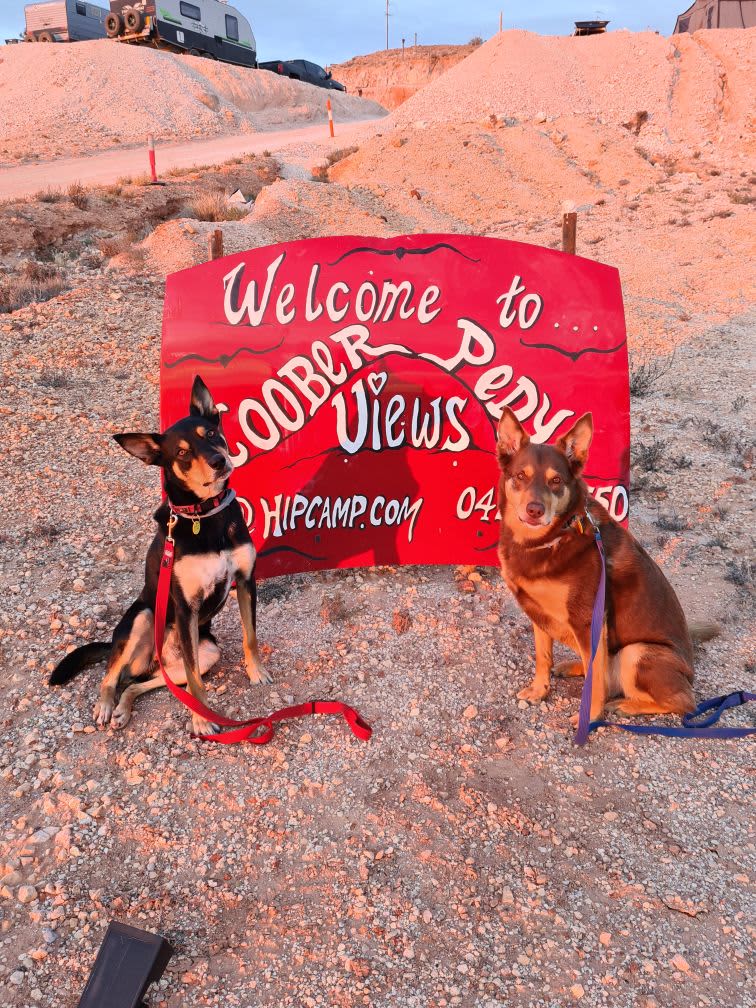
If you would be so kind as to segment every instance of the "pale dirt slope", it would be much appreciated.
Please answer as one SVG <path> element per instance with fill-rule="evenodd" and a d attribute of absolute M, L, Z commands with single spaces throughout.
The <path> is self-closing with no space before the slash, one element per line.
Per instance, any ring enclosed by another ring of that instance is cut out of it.
<path fill-rule="evenodd" d="M 392 117 L 402 127 L 420 121 L 436 122 L 475 121 L 493 113 L 523 119 L 575 114 L 613 126 L 628 122 L 641 110 L 649 115 L 642 137 L 656 146 L 680 145 L 740 147 L 741 152 L 754 151 L 756 99 L 753 90 L 755 29 L 704 31 L 667 39 L 654 33 L 615 32 L 584 38 L 541 36 L 522 31 L 500 33 L 403 105 Z"/>
<path fill-rule="evenodd" d="M 197 57 L 181 56 L 104 40 L 70 45 L 35 46 L 31 45 L 7 46 L 0 51 L 0 160 L 44 160 L 99 150 L 121 144 L 142 143 L 149 132 L 164 141 L 264 130 L 326 119 L 326 98 L 331 97 L 337 122 L 380 115 L 383 110 L 375 103 L 283 78 L 266 71 L 235 67 Z"/>

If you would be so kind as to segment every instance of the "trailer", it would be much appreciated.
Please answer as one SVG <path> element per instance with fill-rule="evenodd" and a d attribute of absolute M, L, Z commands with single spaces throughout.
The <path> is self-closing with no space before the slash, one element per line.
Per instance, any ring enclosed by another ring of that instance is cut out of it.
<path fill-rule="evenodd" d="M 256 41 L 248 20 L 235 8 L 222 0 L 114 0 L 110 1 L 110 12 L 104 21 L 107 37 L 126 43 L 148 45 L 155 48 L 209 58 L 241 66 L 256 67 Z"/>
<path fill-rule="evenodd" d="M 25 28 L 23 39 L 29 42 L 72 42 L 106 38 L 105 21 L 109 10 L 83 0 L 52 0 L 52 2 L 31 3 L 25 6 Z"/>
<path fill-rule="evenodd" d="M 609 22 L 608 20 L 592 20 L 588 21 L 575 21 L 575 27 L 574 36 L 587 36 L 605 33 Z"/>

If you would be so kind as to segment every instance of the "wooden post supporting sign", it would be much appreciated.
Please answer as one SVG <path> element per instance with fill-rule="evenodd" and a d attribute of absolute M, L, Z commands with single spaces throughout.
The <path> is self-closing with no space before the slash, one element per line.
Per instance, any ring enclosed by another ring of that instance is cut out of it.
<path fill-rule="evenodd" d="M 209 256 L 210 260 L 215 260 L 223 257 L 224 251 L 223 231 L 220 229 L 215 229 L 211 234 L 209 238 Z"/>
<path fill-rule="evenodd" d="M 562 218 L 562 251 L 571 254 L 576 254 L 576 226 L 577 216 L 576 212 L 564 212 Z"/>

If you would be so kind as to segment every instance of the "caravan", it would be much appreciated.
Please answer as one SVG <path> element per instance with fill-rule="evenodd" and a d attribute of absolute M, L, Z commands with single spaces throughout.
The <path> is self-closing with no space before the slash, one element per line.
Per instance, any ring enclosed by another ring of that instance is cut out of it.
<path fill-rule="evenodd" d="M 105 29 L 105 21 L 108 11 L 85 0 L 54 0 L 46 2 L 28 4 L 25 8 L 25 29 L 23 37 L 26 42 L 70 42 L 104 38 L 106 34 Z"/>
<path fill-rule="evenodd" d="M 243 66 L 256 67 L 256 41 L 248 21 L 237 9 L 221 0 L 160 0 L 159 7 L 155 0 L 111 0 L 109 13 L 106 19 L 105 26 L 108 37 L 132 44 L 146 44 L 153 47 L 205 57 Z"/>

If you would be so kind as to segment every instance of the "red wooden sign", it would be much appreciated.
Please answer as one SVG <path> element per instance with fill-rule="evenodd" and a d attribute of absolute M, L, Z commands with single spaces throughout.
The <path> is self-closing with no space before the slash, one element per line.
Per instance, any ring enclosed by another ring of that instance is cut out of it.
<path fill-rule="evenodd" d="M 258 248 L 177 273 L 167 280 L 161 368 L 161 420 L 164 427 L 186 415 L 192 378 L 199 373 L 224 411 L 223 426 L 237 467 L 232 481 L 252 528 L 262 577 L 315 569 L 383 564 L 458 563 L 497 566 L 496 429 L 502 406 L 509 405 L 537 442 L 551 441 L 588 409 L 594 413 L 595 434 L 585 478 L 592 491 L 620 521 L 628 515 L 629 401 L 626 338 L 619 275 L 615 268 L 532 245 L 463 235 L 413 235 L 396 238 L 329 237 Z"/>

